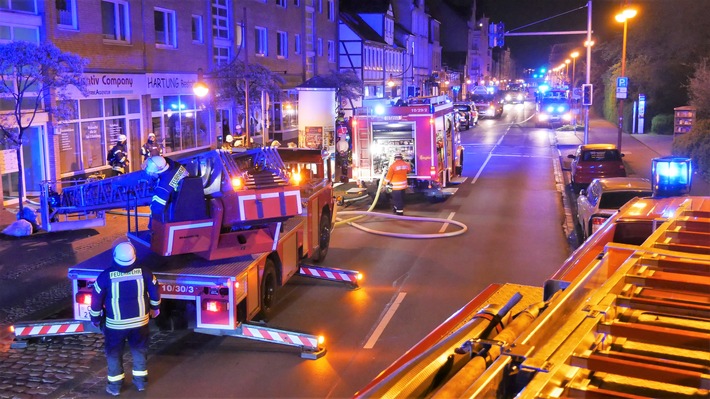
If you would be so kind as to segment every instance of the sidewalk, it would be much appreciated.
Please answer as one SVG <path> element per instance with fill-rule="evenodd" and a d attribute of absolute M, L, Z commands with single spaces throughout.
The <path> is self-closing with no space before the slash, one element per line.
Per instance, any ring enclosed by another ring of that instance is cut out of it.
<path fill-rule="evenodd" d="M 622 153 L 627 154 L 635 153 L 640 156 L 640 160 L 635 164 L 631 164 L 630 174 L 636 174 L 642 177 L 650 178 L 650 172 L 653 158 L 663 157 L 671 155 L 673 135 L 661 135 L 653 133 L 639 134 L 631 134 L 622 132 Z M 606 120 L 598 118 L 590 119 L 588 143 L 605 143 L 618 144 L 618 127 Z M 575 132 L 569 131 L 557 131 L 558 146 L 562 147 L 569 146 L 575 147 L 583 143 L 584 131 L 579 130 Z M 706 181 L 699 174 L 694 173 L 690 195 L 697 196 L 710 196 L 710 182 Z M 641 172 L 647 169 L 647 173 Z"/>

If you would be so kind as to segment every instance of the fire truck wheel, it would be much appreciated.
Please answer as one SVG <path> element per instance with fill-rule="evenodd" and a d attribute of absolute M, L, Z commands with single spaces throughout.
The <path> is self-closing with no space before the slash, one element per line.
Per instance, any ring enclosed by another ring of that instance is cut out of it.
<path fill-rule="evenodd" d="M 272 314 L 276 301 L 277 285 L 277 281 L 274 263 L 271 259 L 267 259 L 265 264 L 263 277 L 261 282 L 260 301 L 260 313 L 259 315 L 262 320 L 267 321 Z"/>
<path fill-rule="evenodd" d="M 323 260 L 326 256 L 328 252 L 331 232 L 331 219 L 329 213 L 326 211 L 324 211 L 321 216 L 320 220 L 319 231 L 319 247 L 312 256 L 312 260 L 315 262 L 319 262 Z"/>

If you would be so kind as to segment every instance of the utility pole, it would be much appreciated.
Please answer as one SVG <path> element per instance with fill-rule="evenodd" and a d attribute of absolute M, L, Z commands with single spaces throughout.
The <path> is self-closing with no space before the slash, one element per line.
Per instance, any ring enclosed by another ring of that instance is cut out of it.
<path fill-rule="evenodd" d="M 591 53 L 592 41 L 591 37 L 592 17 L 592 1 L 588 0 L 587 5 L 588 14 L 587 23 L 586 51 L 586 76 L 585 83 L 590 85 L 591 61 Z M 588 144 L 589 140 L 589 105 L 584 105 L 584 127 L 583 144 Z"/>

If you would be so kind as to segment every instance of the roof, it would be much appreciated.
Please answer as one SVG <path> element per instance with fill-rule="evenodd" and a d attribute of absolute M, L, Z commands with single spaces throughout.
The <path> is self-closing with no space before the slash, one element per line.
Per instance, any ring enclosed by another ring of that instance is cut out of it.
<path fill-rule="evenodd" d="M 644 178 L 634 177 L 614 177 L 612 178 L 605 178 L 597 179 L 602 189 L 602 192 L 617 191 L 645 191 L 652 192 L 652 185 L 650 180 Z"/>
<path fill-rule="evenodd" d="M 309 79 L 296 87 L 299 88 L 330 88 L 334 89 L 338 88 L 334 84 L 323 77 L 318 75 Z"/>
<path fill-rule="evenodd" d="M 384 38 L 362 19 L 358 14 L 344 11 L 341 10 L 340 15 L 341 21 L 363 40 L 386 44 Z"/>
<path fill-rule="evenodd" d="M 348 12 L 352 12 L 360 14 L 384 14 L 388 12 L 392 0 L 369 0 L 365 1 L 361 0 L 340 0 L 340 6 L 341 12 L 344 10 Z"/>

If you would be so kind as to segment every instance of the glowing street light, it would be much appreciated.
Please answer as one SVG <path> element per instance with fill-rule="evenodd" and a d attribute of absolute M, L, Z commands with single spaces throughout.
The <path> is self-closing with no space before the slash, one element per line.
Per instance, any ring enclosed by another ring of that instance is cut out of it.
<path fill-rule="evenodd" d="M 195 95 L 201 98 L 206 96 L 209 92 L 209 88 L 205 83 L 203 79 L 204 77 L 203 70 L 199 67 L 197 81 L 193 85 L 193 91 Z"/>
<path fill-rule="evenodd" d="M 626 48 L 627 38 L 628 20 L 636 16 L 638 12 L 634 9 L 627 8 L 615 16 L 616 21 L 623 23 L 622 55 L 621 58 L 621 69 L 620 76 L 625 78 L 626 56 Z M 619 120 L 618 125 L 618 137 L 617 148 L 621 151 L 621 147 L 623 124 L 623 112 L 624 98 L 619 99 L 618 112 L 618 116 Z"/>
<path fill-rule="evenodd" d="M 572 73 L 572 81 L 571 79 L 572 84 L 572 88 L 576 87 L 575 86 L 575 75 L 576 63 L 576 59 L 579 55 L 579 52 L 575 51 L 571 53 L 570 56 L 572 59 L 572 66 L 573 64 Z"/>

